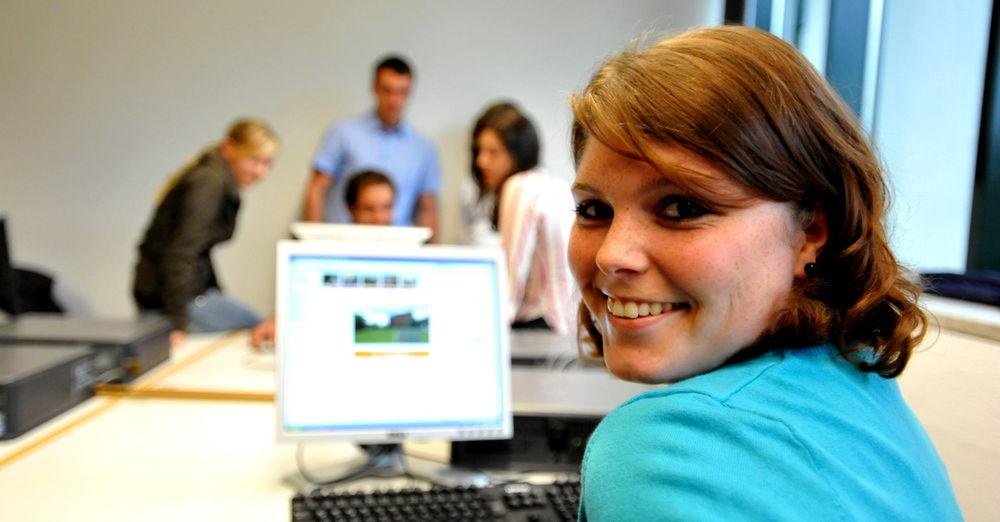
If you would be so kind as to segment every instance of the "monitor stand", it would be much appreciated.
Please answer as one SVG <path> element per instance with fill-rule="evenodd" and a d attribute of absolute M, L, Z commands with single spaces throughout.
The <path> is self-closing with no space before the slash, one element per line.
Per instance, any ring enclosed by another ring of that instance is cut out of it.
<path fill-rule="evenodd" d="M 417 480 L 428 480 L 428 479 L 411 471 L 401 444 L 363 444 L 359 445 L 368 457 L 367 461 L 358 468 L 343 477 L 335 479 L 335 483 L 358 479 L 373 477 L 378 478 L 407 478 Z"/>
<path fill-rule="evenodd" d="M 487 485 L 490 479 L 484 473 L 418 458 L 407 457 L 401 444 L 360 444 L 366 458 L 362 463 L 351 468 L 346 465 L 337 465 L 323 469 L 318 472 L 307 471 L 302 458 L 298 458 L 299 472 L 285 478 L 285 482 L 299 491 L 307 491 L 322 487 L 333 487 L 351 482 L 369 479 L 382 480 L 390 479 L 395 480 L 405 479 L 445 486 L 472 485 Z M 297 455 L 302 456 L 301 444 Z"/>

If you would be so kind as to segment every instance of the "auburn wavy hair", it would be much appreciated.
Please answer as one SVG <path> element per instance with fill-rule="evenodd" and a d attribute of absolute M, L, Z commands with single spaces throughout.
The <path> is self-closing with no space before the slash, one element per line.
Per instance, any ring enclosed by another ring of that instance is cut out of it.
<path fill-rule="evenodd" d="M 666 172 L 666 165 L 658 165 L 652 148 L 664 144 L 682 147 L 716 164 L 758 197 L 795 205 L 805 225 L 821 210 L 828 221 L 829 237 L 816 262 L 817 271 L 794 283 L 792 294 L 763 336 L 741 356 L 764 350 L 831 343 L 862 370 L 895 378 L 903 369 L 926 331 L 927 317 L 917 304 L 921 289 L 897 261 L 888 244 L 885 223 L 889 200 L 883 167 L 865 137 L 855 116 L 802 55 L 781 39 L 758 29 L 729 26 L 688 31 L 644 49 L 632 48 L 608 59 L 596 72 L 584 91 L 572 97 L 574 156 L 578 163 L 586 141 L 593 138 L 622 154 L 642 159 Z M 584 304 L 580 308 L 581 339 L 591 338 L 595 355 L 603 355 L 601 336 Z"/>

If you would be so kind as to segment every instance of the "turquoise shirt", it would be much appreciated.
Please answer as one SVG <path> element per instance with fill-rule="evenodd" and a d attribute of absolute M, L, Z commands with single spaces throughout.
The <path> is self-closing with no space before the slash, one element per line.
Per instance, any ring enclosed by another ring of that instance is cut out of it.
<path fill-rule="evenodd" d="M 590 521 L 679 520 L 960 520 L 961 516 L 946 471 L 924 429 L 904 401 L 895 381 L 857 370 L 830 345 L 768 354 L 639 395 L 616 408 L 601 422 L 588 443 L 582 469 L 581 519 Z"/>

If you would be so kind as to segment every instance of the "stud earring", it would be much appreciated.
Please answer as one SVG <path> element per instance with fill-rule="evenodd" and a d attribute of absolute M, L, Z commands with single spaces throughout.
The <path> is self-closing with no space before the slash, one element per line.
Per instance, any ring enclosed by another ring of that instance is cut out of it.
<path fill-rule="evenodd" d="M 817 272 L 817 264 L 814 262 L 805 263 L 804 270 L 807 276 L 815 276 Z"/>

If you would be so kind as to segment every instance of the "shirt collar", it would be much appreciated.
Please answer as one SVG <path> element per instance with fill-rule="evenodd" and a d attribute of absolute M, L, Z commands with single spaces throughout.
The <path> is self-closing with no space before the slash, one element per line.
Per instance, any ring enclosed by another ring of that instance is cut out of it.
<path fill-rule="evenodd" d="M 380 120 L 373 110 L 368 116 L 367 121 L 370 127 L 371 128 L 385 134 L 395 135 L 396 134 L 405 135 L 409 133 L 409 126 L 405 120 L 400 122 L 399 124 L 394 127 L 388 127 Z"/>

